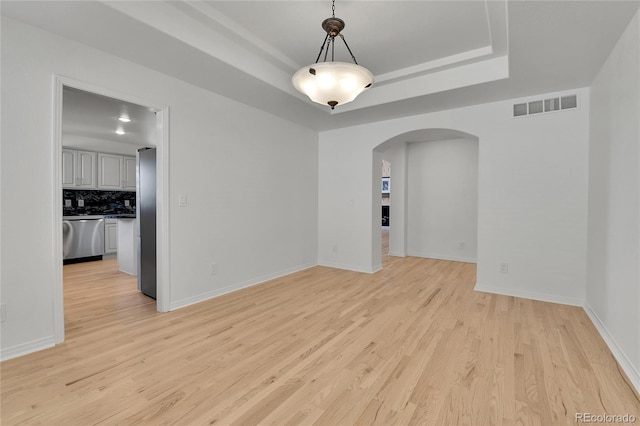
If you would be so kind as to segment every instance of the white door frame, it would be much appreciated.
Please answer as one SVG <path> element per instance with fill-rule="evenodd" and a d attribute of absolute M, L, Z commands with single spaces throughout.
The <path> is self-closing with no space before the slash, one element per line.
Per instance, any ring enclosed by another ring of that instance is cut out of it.
<path fill-rule="evenodd" d="M 156 168 L 157 178 L 157 291 L 156 307 L 159 312 L 168 312 L 170 308 L 169 224 L 169 106 L 160 106 L 151 101 L 132 96 L 63 76 L 55 75 L 54 80 L 53 107 L 53 140 L 52 153 L 53 165 L 52 194 L 54 242 L 54 272 L 55 280 L 53 292 L 53 309 L 54 343 L 58 344 L 64 342 L 64 302 L 63 279 L 63 238 L 61 225 L 63 208 L 62 203 L 62 127 L 63 87 L 65 86 L 133 103 L 151 108 L 157 112 L 158 134 L 157 147 L 157 164 Z"/>

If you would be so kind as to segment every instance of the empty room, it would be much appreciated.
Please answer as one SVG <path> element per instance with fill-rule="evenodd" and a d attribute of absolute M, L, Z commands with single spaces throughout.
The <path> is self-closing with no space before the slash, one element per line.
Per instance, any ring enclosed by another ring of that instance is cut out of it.
<path fill-rule="evenodd" d="M 640 424 L 640 1 L 392 0 L 206 1 L 13 1 L 1 0 L 0 291 L 0 424 L 9 425 L 173 424 L 178 425 L 496 425 Z"/>

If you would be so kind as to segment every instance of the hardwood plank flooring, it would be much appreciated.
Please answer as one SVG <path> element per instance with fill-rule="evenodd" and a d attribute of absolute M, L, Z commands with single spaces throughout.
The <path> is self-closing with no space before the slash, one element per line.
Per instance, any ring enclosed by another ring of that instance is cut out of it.
<path fill-rule="evenodd" d="M 338 425 L 575 424 L 575 413 L 634 414 L 640 423 L 640 401 L 583 309 L 473 291 L 476 265 L 427 259 L 383 257 L 384 269 L 373 275 L 316 267 L 167 314 L 155 313 L 155 302 L 137 292 L 135 278 L 119 272 L 114 260 L 65 266 L 65 296 L 66 342 L 54 348 L 1 363 L 1 424 L 86 425 L 168 424 L 183 425 Z"/>

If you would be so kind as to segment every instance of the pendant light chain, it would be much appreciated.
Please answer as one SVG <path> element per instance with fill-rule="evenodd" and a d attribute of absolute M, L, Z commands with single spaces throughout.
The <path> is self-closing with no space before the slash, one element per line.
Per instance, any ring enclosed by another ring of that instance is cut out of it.
<path fill-rule="evenodd" d="M 332 62 L 336 59 L 334 59 L 335 45 L 335 37 L 331 37 L 331 60 Z"/>
<path fill-rule="evenodd" d="M 335 36 L 331 34 L 330 38 L 331 48 L 331 59 L 332 63 L 334 61 L 335 41 Z M 332 17 L 335 18 L 335 0 L 332 0 Z M 329 45 L 327 45 L 327 52 L 328 54 L 328 49 Z M 326 57 L 327 55 L 325 53 L 325 63 L 326 61 Z"/>
<path fill-rule="evenodd" d="M 327 58 L 329 50 L 329 47 L 332 42 L 333 38 L 331 37 L 330 36 L 328 40 L 327 40 L 325 53 L 323 62 L 327 62 Z"/>
<path fill-rule="evenodd" d="M 339 35 L 342 39 L 350 55 L 353 60 L 353 61 L 356 65 L 358 64 L 354 55 L 348 45 L 343 35 L 340 33 Z"/>
<path fill-rule="evenodd" d="M 329 44 L 328 43 L 327 40 L 329 39 L 329 35 L 328 32 L 322 44 L 318 55 L 316 59 L 315 63 L 318 63 L 319 60 L 325 47 L 325 43 Z M 325 56 L 325 63 L 326 61 L 326 54 Z"/>

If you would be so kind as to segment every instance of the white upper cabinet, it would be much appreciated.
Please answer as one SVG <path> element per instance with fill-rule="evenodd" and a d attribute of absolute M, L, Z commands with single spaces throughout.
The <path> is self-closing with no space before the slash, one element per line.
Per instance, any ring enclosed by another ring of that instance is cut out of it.
<path fill-rule="evenodd" d="M 62 184 L 63 188 L 83 189 L 97 189 L 96 176 L 96 160 L 97 156 L 95 152 L 81 151 L 75 150 L 63 149 L 62 158 Z"/>
<path fill-rule="evenodd" d="M 62 148 L 62 186 L 66 189 L 93 189 L 117 191 L 136 191 L 136 157 L 84 151 Z"/>
<path fill-rule="evenodd" d="M 120 190 L 122 187 L 123 161 L 123 156 L 117 155 L 98 153 L 98 169 L 99 175 L 98 184 L 98 188 L 102 190 Z"/>
<path fill-rule="evenodd" d="M 103 190 L 135 191 L 136 187 L 136 158 L 118 155 L 98 153 L 98 189 Z"/>
<path fill-rule="evenodd" d="M 123 189 L 136 190 L 136 168 L 137 164 L 136 157 L 126 157 L 126 156 L 122 158 L 124 162 L 123 169 L 123 180 L 124 184 Z"/>
<path fill-rule="evenodd" d="M 77 151 L 64 149 L 62 151 L 62 184 L 63 188 L 75 187 L 76 183 L 76 177 L 75 173 L 76 165 L 76 155 Z"/>
<path fill-rule="evenodd" d="M 77 151 L 77 186 L 87 189 L 97 189 L 96 180 L 96 152 Z"/>

